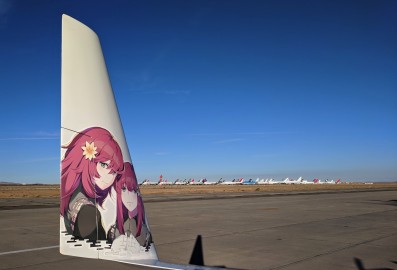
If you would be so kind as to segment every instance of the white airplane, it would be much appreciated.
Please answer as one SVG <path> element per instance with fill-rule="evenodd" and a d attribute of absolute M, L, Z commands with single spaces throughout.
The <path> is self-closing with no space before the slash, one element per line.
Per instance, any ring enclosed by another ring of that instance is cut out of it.
<path fill-rule="evenodd" d="M 148 179 L 146 179 L 143 181 L 142 182 L 140 185 L 155 185 L 157 184 L 152 182 Z"/>
<path fill-rule="evenodd" d="M 216 184 L 220 184 L 226 180 L 223 180 L 223 178 L 221 178 L 216 182 L 214 183 Z"/>
<path fill-rule="evenodd" d="M 324 184 L 327 183 L 321 180 L 316 178 L 316 179 L 313 180 L 314 184 Z"/>
<path fill-rule="evenodd" d="M 160 175 L 159 178 L 159 182 L 158 180 L 157 185 L 172 185 L 172 182 L 170 182 L 166 179 L 163 179 L 163 175 Z"/>
<path fill-rule="evenodd" d="M 165 180 L 161 179 L 160 179 L 157 184 L 158 185 L 171 185 L 174 184 L 166 179 Z"/>
<path fill-rule="evenodd" d="M 191 181 L 190 180 L 188 184 L 191 185 L 203 185 L 208 181 L 204 178 L 202 179 L 201 179 L 197 181 L 196 182 L 193 178 Z"/>
<path fill-rule="evenodd" d="M 215 185 L 219 183 L 217 182 L 212 182 L 208 181 L 205 177 L 204 180 L 206 181 L 203 181 L 203 184 L 206 185 Z"/>
<path fill-rule="evenodd" d="M 302 178 L 301 180 L 301 184 L 314 184 L 314 182 L 312 181 L 308 181 Z"/>
<path fill-rule="evenodd" d="M 185 180 L 183 181 L 179 179 L 176 179 L 173 184 L 174 185 L 186 185 L 187 183 L 187 181 Z"/>
<path fill-rule="evenodd" d="M 257 184 L 261 185 L 268 184 L 267 181 L 268 183 L 268 179 L 259 179 L 257 182 Z"/>
<path fill-rule="evenodd" d="M 280 184 L 282 183 L 281 181 L 277 181 L 272 178 L 268 179 L 268 178 L 266 179 L 262 179 L 257 182 L 257 184 L 266 185 Z"/>
<path fill-rule="evenodd" d="M 300 177 L 296 180 L 294 180 L 294 182 L 296 181 L 296 183 L 293 184 L 313 184 L 313 181 L 308 181 L 303 178 L 304 177 Z"/>
<path fill-rule="evenodd" d="M 282 182 L 285 184 L 301 184 L 302 177 L 301 177 L 297 180 L 295 180 L 287 178 Z"/>
<path fill-rule="evenodd" d="M 187 269 L 196 270 L 215 269 L 217 268 L 204 266 L 201 247 L 201 237 L 197 238 L 196 245 L 189 265 L 180 265 L 161 262 L 158 258 L 150 227 L 143 206 L 143 202 L 114 97 L 98 37 L 91 29 L 67 15 L 62 15 L 62 22 L 61 128 L 61 175 L 60 234 L 60 253 L 64 255 L 116 261 L 129 264 L 164 269 Z"/>
<path fill-rule="evenodd" d="M 244 179 L 242 178 L 238 179 L 234 179 L 231 181 L 224 181 L 218 184 L 225 185 L 241 185 L 243 183 Z"/>
<path fill-rule="evenodd" d="M 210 182 L 205 178 L 203 178 L 198 181 L 194 181 L 194 178 L 190 184 L 195 185 L 214 185 L 218 183 L 216 182 Z"/>
<path fill-rule="evenodd" d="M 269 184 L 283 184 L 283 182 L 282 181 L 278 181 L 273 179 L 269 179 Z"/>

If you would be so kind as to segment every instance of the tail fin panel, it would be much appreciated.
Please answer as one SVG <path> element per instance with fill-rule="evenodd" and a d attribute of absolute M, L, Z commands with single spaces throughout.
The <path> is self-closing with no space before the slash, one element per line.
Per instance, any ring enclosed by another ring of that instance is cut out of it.
<path fill-rule="evenodd" d="M 137 180 L 122 127 L 98 37 L 91 29 L 67 15 L 62 16 L 62 85 L 61 106 L 61 197 L 60 220 L 60 250 L 61 254 L 83 257 L 116 260 L 158 260 L 157 255 L 153 244 L 149 225 L 146 218 Z"/>

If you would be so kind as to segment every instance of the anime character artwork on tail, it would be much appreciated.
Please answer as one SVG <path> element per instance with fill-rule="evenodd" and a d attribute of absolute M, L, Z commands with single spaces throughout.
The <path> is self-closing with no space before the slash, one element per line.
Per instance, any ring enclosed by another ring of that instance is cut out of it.
<path fill-rule="evenodd" d="M 108 75 L 98 36 L 89 28 L 67 15 L 63 15 L 62 22 L 61 128 L 61 196 L 60 219 L 60 252 L 65 255 L 113 260 L 158 260 L 149 229 L 131 160 L 129 151 Z"/>
<path fill-rule="evenodd" d="M 92 250 L 107 249 L 105 256 L 126 256 L 149 251 L 152 240 L 151 235 L 146 221 L 144 209 L 134 169 L 130 162 L 124 162 L 122 152 L 117 142 L 109 131 L 100 127 L 92 127 L 77 133 L 70 143 L 61 147 L 66 149 L 61 166 L 61 203 L 60 212 L 65 228 L 65 236 L 70 234 L 71 238 L 66 238 L 66 242 L 72 249 L 81 246 L 75 245 L 76 241 L 88 240 Z"/>
<path fill-rule="evenodd" d="M 61 201 L 60 214 L 64 219 L 66 230 L 75 237 L 79 239 L 88 239 L 93 241 L 106 239 L 106 232 L 102 225 L 102 217 L 97 207 L 101 207 L 104 201 L 110 192 L 115 180 L 117 176 L 121 174 L 124 168 L 122 153 L 118 144 L 108 130 L 98 127 L 91 127 L 77 134 L 69 144 L 62 147 L 67 150 L 62 161 L 61 182 Z"/>
<path fill-rule="evenodd" d="M 116 222 L 109 231 L 108 238 L 111 242 L 115 241 L 115 245 L 112 247 L 112 251 L 116 249 L 116 242 L 121 241 L 126 241 L 130 240 L 132 242 L 132 246 L 140 246 L 144 247 L 146 251 L 149 250 L 152 239 L 146 220 L 145 215 L 142 197 L 141 196 L 138 183 L 132 163 L 126 162 L 124 164 L 124 170 L 122 174 L 118 176 L 118 178 L 115 183 L 115 189 L 117 196 L 117 215 Z"/>

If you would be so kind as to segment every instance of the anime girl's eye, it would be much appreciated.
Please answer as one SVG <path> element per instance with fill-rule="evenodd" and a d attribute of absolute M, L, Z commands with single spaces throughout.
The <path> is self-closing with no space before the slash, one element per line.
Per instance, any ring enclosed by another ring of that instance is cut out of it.
<path fill-rule="evenodd" d="M 101 167 L 107 169 L 109 165 L 108 164 L 104 162 L 100 162 Z"/>

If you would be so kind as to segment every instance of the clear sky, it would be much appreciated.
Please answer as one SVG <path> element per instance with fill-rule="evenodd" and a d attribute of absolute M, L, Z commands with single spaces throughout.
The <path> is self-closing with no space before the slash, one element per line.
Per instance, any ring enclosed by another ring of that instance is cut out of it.
<path fill-rule="evenodd" d="M 201 0 L 177 1 L 52 1 L 0 0 L 0 181 L 59 183 L 60 131 L 61 14 L 68 14 L 92 28 L 100 38 L 113 88 L 139 182 L 146 178 L 156 181 L 161 173 L 168 179 L 205 177 L 210 180 L 259 177 L 321 179 L 341 179 L 348 181 L 374 181 L 397 180 L 397 1 L 320 1 L 232 1 Z"/>

